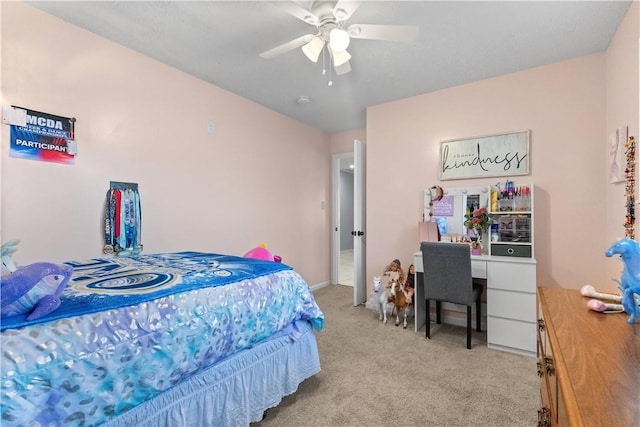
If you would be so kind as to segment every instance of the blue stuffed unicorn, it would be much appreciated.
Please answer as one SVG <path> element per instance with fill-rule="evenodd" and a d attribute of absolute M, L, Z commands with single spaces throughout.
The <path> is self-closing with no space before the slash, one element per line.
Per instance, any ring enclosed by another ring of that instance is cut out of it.
<path fill-rule="evenodd" d="M 622 293 L 622 305 L 625 312 L 629 314 L 628 323 L 635 323 L 636 318 L 640 316 L 640 246 L 637 241 L 626 237 L 615 242 L 604 254 L 608 257 L 612 257 L 615 255 L 619 255 L 624 264 L 622 275 L 620 281 L 616 280 Z"/>

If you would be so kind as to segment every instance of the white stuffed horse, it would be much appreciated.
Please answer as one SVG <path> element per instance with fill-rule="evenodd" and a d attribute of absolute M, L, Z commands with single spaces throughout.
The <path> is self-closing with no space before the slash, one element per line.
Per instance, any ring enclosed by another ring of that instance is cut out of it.
<path fill-rule="evenodd" d="M 393 307 L 393 303 L 391 299 L 391 295 L 387 289 L 383 285 L 380 277 L 376 276 L 373 281 L 374 283 L 374 287 L 373 302 L 378 309 L 379 315 L 379 320 L 386 324 L 387 322 L 387 313 L 389 309 Z"/>

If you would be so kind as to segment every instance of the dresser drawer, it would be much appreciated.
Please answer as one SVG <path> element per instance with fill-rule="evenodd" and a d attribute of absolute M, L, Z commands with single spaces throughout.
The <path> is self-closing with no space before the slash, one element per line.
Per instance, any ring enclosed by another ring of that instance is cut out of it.
<path fill-rule="evenodd" d="M 540 306 L 538 298 L 536 298 L 536 319 L 537 325 L 536 325 L 538 341 L 539 341 L 539 348 L 543 353 L 547 354 L 548 342 L 548 337 L 546 324 L 545 324 L 541 307 Z"/>
<path fill-rule="evenodd" d="M 547 382 L 547 377 L 543 376 L 541 379 L 541 386 L 540 390 L 541 400 L 540 398 L 541 405 L 541 409 L 547 411 L 546 418 L 548 421 L 550 426 L 554 426 L 557 425 L 557 418 L 555 406 L 552 402 L 551 394 L 550 394 Z M 539 418 L 541 415 L 539 413 Z"/>
<path fill-rule="evenodd" d="M 541 408 L 549 409 L 548 420 L 551 426 L 558 426 L 558 406 L 559 402 L 556 366 L 553 356 L 553 350 L 549 342 L 548 331 L 548 327 L 545 321 L 541 305 L 537 299 L 536 304 L 536 330 L 538 354 L 537 367 L 541 381 Z"/>
<path fill-rule="evenodd" d="M 541 386 L 541 406 L 550 409 L 549 419 L 552 425 L 557 425 L 558 419 L 558 386 L 555 362 L 550 354 L 547 354 L 540 351 L 541 347 L 540 341 L 538 341 L 539 354 L 537 363 L 540 376 Z"/>

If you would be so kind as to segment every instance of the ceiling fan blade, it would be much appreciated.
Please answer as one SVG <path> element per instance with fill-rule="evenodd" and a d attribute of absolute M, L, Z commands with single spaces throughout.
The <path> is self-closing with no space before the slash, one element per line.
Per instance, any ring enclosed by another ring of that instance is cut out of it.
<path fill-rule="evenodd" d="M 287 13 L 309 24 L 317 26 L 320 22 L 319 18 L 310 11 L 298 5 L 292 1 L 270 1 L 269 3 L 274 6 Z"/>
<path fill-rule="evenodd" d="M 333 10 L 333 14 L 337 21 L 340 22 L 348 20 L 352 15 L 358 8 L 362 2 L 358 1 L 341 0 L 338 1 Z"/>
<path fill-rule="evenodd" d="M 276 47 L 261 53 L 259 56 L 265 59 L 271 59 L 277 56 L 287 52 L 295 49 L 304 45 L 313 39 L 314 35 L 312 34 L 307 34 L 302 36 L 280 45 Z"/>
<path fill-rule="evenodd" d="M 360 24 L 353 24 L 348 27 L 347 31 L 352 38 L 379 40 L 401 42 L 410 42 L 416 39 L 418 32 L 418 26 L 390 25 Z"/>
<path fill-rule="evenodd" d="M 349 73 L 351 70 L 350 64 L 348 61 L 343 64 L 339 66 L 334 67 L 334 69 L 336 73 L 336 75 L 341 75 Z"/>

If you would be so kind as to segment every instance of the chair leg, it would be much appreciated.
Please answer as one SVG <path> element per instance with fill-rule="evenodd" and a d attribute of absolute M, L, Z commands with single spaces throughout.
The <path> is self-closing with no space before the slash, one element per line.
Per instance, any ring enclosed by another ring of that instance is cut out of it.
<path fill-rule="evenodd" d="M 426 319 L 425 334 L 427 339 L 430 339 L 430 300 L 426 300 Z"/>
<path fill-rule="evenodd" d="M 470 305 L 468 306 L 467 307 L 467 348 L 471 350 L 471 321 L 472 313 L 471 315 L 472 310 L 472 306 Z"/>
<path fill-rule="evenodd" d="M 481 332 L 482 331 L 481 326 L 481 302 L 479 298 L 476 302 L 476 328 L 477 332 Z"/>
<path fill-rule="evenodd" d="M 437 324 L 441 324 L 441 301 L 436 301 L 436 322 Z"/>

